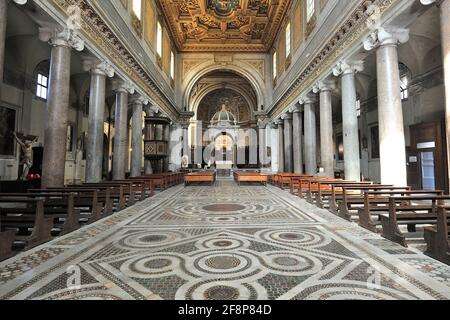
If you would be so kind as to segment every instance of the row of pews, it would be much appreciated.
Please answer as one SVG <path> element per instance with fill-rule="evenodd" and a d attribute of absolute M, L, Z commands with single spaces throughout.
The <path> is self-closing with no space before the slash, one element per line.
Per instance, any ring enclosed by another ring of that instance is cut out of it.
<path fill-rule="evenodd" d="M 99 183 L 86 183 L 79 185 L 68 185 L 62 188 L 31 189 L 26 193 L 0 193 L 0 261 L 4 260 L 23 250 L 28 250 L 51 240 L 55 237 L 65 235 L 87 225 L 109 216 L 148 198 L 153 196 L 156 190 L 163 190 L 182 183 L 185 174 L 176 172 L 150 175 L 123 180 L 107 181 Z"/>
<path fill-rule="evenodd" d="M 360 182 L 335 179 L 320 178 L 295 174 L 277 174 L 271 177 L 271 183 L 276 185 L 283 189 L 288 187 L 291 193 L 346 220 L 356 222 L 362 227 L 374 232 L 380 232 L 383 237 L 407 247 L 407 241 L 413 236 L 415 240 L 424 239 L 427 245 L 426 254 L 450 265 L 450 235 L 449 231 L 450 221 L 449 213 L 450 207 L 449 202 L 450 196 L 444 194 L 444 191 L 414 190 L 407 186 L 402 187 L 390 185 L 377 184 L 370 182 Z M 417 226 L 424 226 L 422 229 Z"/>
<path fill-rule="evenodd" d="M 187 186 L 193 183 L 210 183 L 211 186 L 215 184 L 217 178 L 217 174 L 215 170 L 206 170 L 204 171 L 199 171 L 190 173 L 186 173 L 184 176 L 184 182 L 185 186 Z"/>
<path fill-rule="evenodd" d="M 261 184 L 265 186 L 268 184 L 269 180 L 272 175 L 267 173 L 252 171 L 236 171 L 233 173 L 234 179 L 234 180 L 240 187 L 241 183 L 256 183 Z"/>

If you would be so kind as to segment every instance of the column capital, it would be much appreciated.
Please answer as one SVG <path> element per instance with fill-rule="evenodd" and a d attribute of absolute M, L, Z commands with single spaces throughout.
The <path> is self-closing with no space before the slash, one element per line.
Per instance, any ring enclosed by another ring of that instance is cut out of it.
<path fill-rule="evenodd" d="M 135 89 L 133 85 L 130 82 L 121 80 L 113 80 L 112 87 L 114 92 L 119 93 L 126 93 L 133 94 L 135 93 Z"/>
<path fill-rule="evenodd" d="M 296 106 L 291 107 L 290 111 L 294 114 L 296 113 L 300 113 L 304 110 L 303 109 L 302 105 L 298 104 L 294 105 Z"/>
<path fill-rule="evenodd" d="M 131 102 L 132 105 L 143 105 L 147 106 L 149 103 L 149 99 L 146 97 L 141 95 L 137 95 L 132 97 Z"/>
<path fill-rule="evenodd" d="M 315 93 L 308 93 L 300 98 L 299 103 L 302 104 L 314 104 L 318 101 L 317 96 Z"/>
<path fill-rule="evenodd" d="M 335 89 L 336 87 L 336 85 L 334 81 L 332 80 L 321 80 L 323 81 L 318 81 L 313 87 L 312 91 L 315 93 L 317 93 L 325 91 L 331 91 Z"/>
<path fill-rule="evenodd" d="M 12 1 L 19 5 L 23 5 L 27 3 L 27 0 L 14 0 Z"/>
<path fill-rule="evenodd" d="M 372 32 L 363 43 L 365 51 L 370 51 L 376 48 L 384 46 L 393 45 L 395 46 L 399 44 L 405 43 L 409 41 L 409 29 L 402 28 L 384 27 L 380 27 Z"/>
<path fill-rule="evenodd" d="M 83 51 L 85 46 L 84 42 L 81 38 L 77 30 L 71 29 L 54 24 L 50 23 L 42 23 L 43 26 L 39 28 L 39 39 L 44 42 L 48 42 L 51 46 L 62 46 L 72 48 L 79 52 Z"/>
<path fill-rule="evenodd" d="M 279 129 L 281 129 L 279 128 L 284 126 L 284 120 L 281 118 L 278 119 L 274 121 L 275 125 L 276 123 Z"/>
<path fill-rule="evenodd" d="M 286 113 L 282 115 L 281 119 L 285 121 L 292 120 L 293 118 L 292 113 L 288 111 Z"/>
<path fill-rule="evenodd" d="M 273 129 L 278 129 L 278 124 L 274 121 L 270 123 L 270 128 Z"/>
<path fill-rule="evenodd" d="M 334 76 L 338 77 L 339 76 L 349 74 L 353 74 L 364 71 L 364 63 L 362 60 L 356 61 L 350 61 L 344 60 L 339 62 L 338 62 L 336 66 L 333 68 L 333 72 Z"/>
<path fill-rule="evenodd" d="M 159 114 L 159 109 L 158 107 L 151 104 L 151 103 L 147 103 L 149 104 L 144 105 L 144 112 L 145 112 L 147 117 L 154 117 L 158 112 Z"/>
<path fill-rule="evenodd" d="M 191 118 L 196 114 L 193 112 L 181 112 L 180 114 L 180 118 L 179 122 L 183 129 L 188 129 L 190 125 L 190 122 Z"/>
<path fill-rule="evenodd" d="M 261 129 L 265 129 L 268 123 L 268 117 L 266 113 L 260 111 L 255 113 L 255 116 L 257 120 L 257 126 Z"/>
<path fill-rule="evenodd" d="M 109 62 L 92 57 L 87 56 L 82 58 L 83 68 L 86 72 L 90 72 L 92 74 L 101 75 L 106 76 L 110 78 L 114 77 L 115 73 L 115 72 L 112 66 Z"/>

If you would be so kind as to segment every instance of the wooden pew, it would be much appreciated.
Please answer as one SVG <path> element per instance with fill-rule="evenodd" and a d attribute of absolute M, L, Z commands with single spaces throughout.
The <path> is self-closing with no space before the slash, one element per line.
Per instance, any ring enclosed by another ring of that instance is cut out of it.
<path fill-rule="evenodd" d="M 101 195 L 106 196 L 105 192 L 109 192 L 109 196 L 114 202 L 117 207 L 117 211 L 123 210 L 125 208 L 135 203 L 135 195 L 129 186 L 125 186 L 122 184 L 109 184 L 111 183 L 104 184 L 101 183 L 97 184 L 70 185 L 67 186 L 68 189 L 86 189 L 97 190 L 102 191 Z"/>
<path fill-rule="evenodd" d="M 60 230 L 59 235 L 63 235 L 75 230 L 79 227 L 79 212 L 73 209 L 73 195 L 65 197 L 67 203 L 63 206 L 46 203 L 46 199 L 42 197 L 34 197 L 21 194 L 21 197 L 9 197 L 0 195 L 0 203 L 2 207 L 0 211 L 0 220 L 2 236 L 2 240 L 5 240 L 1 247 L 1 252 L 0 261 L 11 256 L 14 248 L 28 250 L 49 241 L 53 239 L 52 230 L 57 226 Z M 10 248 L 11 238 L 13 238 L 13 246 Z M 64 218 L 64 222 L 60 221 Z"/>
<path fill-rule="evenodd" d="M 389 202 L 391 197 L 400 196 L 442 196 L 444 191 L 410 190 L 398 190 L 394 191 L 388 190 L 386 191 L 372 191 L 364 192 L 364 202 L 363 206 L 358 208 L 357 212 L 359 219 L 359 225 L 373 232 L 377 232 L 377 226 L 380 225 L 380 213 L 389 212 Z M 346 216 L 347 220 L 351 220 L 351 214 L 354 212 L 349 212 Z M 373 217 L 375 217 L 379 220 L 374 220 Z M 343 216 L 341 212 L 338 215 Z"/>
<path fill-rule="evenodd" d="M 132 206 L 138 201 L 144 200 L 146 197 L 146 187 L 145 183 L 133 181 L 134 180 L 125 180 L 121 181 L 105 181 L 98 183 L 84 183 L 83 186 L 91 186 L 95 187 L 102 186 L 109 186 L 113 187 L 114 192 L 114 188 L 123 187 L 123 193 L 127 200 L 127 206 Z"/>
<path fill-rule="evenodd" d="M 439 205 L 437 211 L 437 218 L 436 222 L 434 226 L 426 227 L 424 230 L 424 238 L 427 244 L 426 254 L 446 264 L 450 265 L 450 216 L 448 213 L 448 209 L 443 205 Z"/>
<path fill-rule="evenodd" d="M 19 205 L 15 207 L 8 207 L 2 208 L 2 212 L 3 216 L 4 226 L 8 226 L 14 224 L 16 222 L 19 224 L 32 226 L 36 212 L 36 210 L 33 205 L 29 205 L 30 201 L 35 201 L 42 200 L 44 208 L 44 215 L 54 219 L 54 227 L 60 230 L 56 235 L 65 235 L 80 228 L 80 221 L 81 219 L 80 210 L 75 208 L 74 194 L 65 194 L 57 193 L 51 194 L 34 193 L 36 194 L 26 193 L 20 193 L 18 194 L 0 194 L 0 203 L 17 204 Z M 6 215 L 9 218 L 4 218 Z"/>
<path fill-rule="evenodd" d="M 3 231 L 1 223 L 1 217 L 0 219 L 0 261 L 6 260 L 6 259 L 10 258 L 13 254 L 13 245 L 15 238 L 16 231 L 14 230 L 7 230 Z M 1 211 L 2 210 L 0 207 L 0 218 L 2 214 Z"/>
<path fill-rule="evenodd" d="M 100 191 L 95 189 L 84 189 L 54 188 L 49 189 L 30 189 L 26 195 L 41 195 L 47 197 L 53 197 L 58 194 L 67 195 L 74 195 L 74 208 L 80 211 L 80 214 L 88 215 L 87 221 L 90 223 L 97 221 L 103 217 L 112 214 L 112 206 L 110 197 L 108 192 L 104 197 L 99 196 Z M 56 205 L 58 200 L 53 199 L 52 202 Z"/>
<path fill-rule="evenodd" d="M 317 177 L 305 177 L 301 178 L 294 178 L 292 185 L 292 192 L 293 194 L 296 186 L 298 189 L 297 196 L 304 199 L 308 202 L 314 204 L 313 192 L 317 190 L 318 185 L 315 183 L 320 182 L 336 182 L 334 181 L 345 182 L 340 179 L 332 179 Z"/>
<path fill-rule="evenodd" d="M 206 171 L 202 172 L 198 172 L 192 173 L 187 174 L 184 176 L 185 186 L 189 185 L 190 183 L 201 182 L 208 182 L 212 184 L 213 186 L 216 181 L 216 172 L 214 171 Z"/>
<path fill-rule="evenodd" d="M 153 174 L 149 175 L 146 175 L 138 177 L 128 179 L 133 180 L 137 179 L 138 180 L 143 178 L 146 180 L 152 180 L 154 188 L 158 188 L 161 190 L 166 190 L 169 186 L 169 177 L 165 175 L 161 174 Z"/>
<path fill-rule="evenodd" d="M 410 191 L 410 187 L 395 187 L 391 185 L 384 185 L 374 184 L 376 185 L 358 186 L 354 186 L 350 185 L 346 186 L 342 186 L 341 196 L 338 194 L 331 196 L 335 198 L 330 208 L 331 212 L 347 220 L 352 221 L 352 215 L 358 215 L 358 209 L 362 208 L 371 199 L 366 199 L 366 196 L 370 197 L 372 194 L 374 198 L 381 193 L 369 193 L 372 192 L 396 192 Z M 360 222 L 362 226 L 370 229 L 366 222 L 369 223 L 369 221 L 366 221 L 360 217 Z"/>
<path fill-rule="evenodd" d="M 246 172 L 242 171 L 240 172 L 234 172 L 234 179 L 236 183 L 240 186 L 242 182 L 253 182 L 260 183 L 266 186 L 269 180 L 269 174 L 253 172 Z"/>
<path fill-rule="evenodd" d="M 335 198 L 338 194 L 343 192 L 342 189 L 350 186 L 357 187 L 361 187 L 370 186 L 374 183 L 370 182 L 366 182 L 344 181 L 339 181 L 334 180 L 330 181 L 325 180 L 321 181 L 317 181 L 311 182 L 312 185 L 316 184 L 317 186 L 316 188 L 312 188 L 311 192 L 317 206 L 321 208 L 325 208 L 327 203 L 328 207 L 333 207 L 333 197 Z M 324 200 L 328 200 L 327 202 Z"/>
<path fill-rule="evenodd" d="M 277 184 L 282 190 L 284 190 L 286 185 L 287 185 L 290 187 L 293 180 L 293 179 L 304 178 L 312 178 L 312 176 L 310 175 L 301 174 L 291 173 L 278 173 Z"/>
<path fill-rule="evenodd" d="M 450 200 L 450 196 L 434 195 L 416 195 L 412 196 L 394 196 L 389 198 L 389 214 L 379 214 L 382 227 L 382 236 L 387 239 L 407 247 L 406 238 L 405 234 L 400 230 L 399 225 L 408 225 L 408 231 L 414 232 L 417 224 L 433 224 L 437 222 L 437 209 L 438 205 L 445 206 L 445 201 Z M 426 204 L 423 202 L 429 202 Z"/>

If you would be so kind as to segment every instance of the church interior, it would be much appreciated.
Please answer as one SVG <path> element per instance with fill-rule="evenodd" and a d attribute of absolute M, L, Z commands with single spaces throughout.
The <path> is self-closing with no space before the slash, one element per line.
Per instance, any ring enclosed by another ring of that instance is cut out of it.
<path fill-rule="evenodd" d="M 450 0 L 0 0 L 0 300 L 449 300 L 450 289 Z"/>

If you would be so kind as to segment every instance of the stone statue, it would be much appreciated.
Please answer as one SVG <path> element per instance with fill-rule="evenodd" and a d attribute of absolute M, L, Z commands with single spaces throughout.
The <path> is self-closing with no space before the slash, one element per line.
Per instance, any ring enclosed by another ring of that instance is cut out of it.
<path fill-rule="evenodd" d="M 28 137 L 24 137 L 20 138 L 18 137 L 16 132 L 14 132 L 14 137 L 17 142 L 21 147 L 22 153 L 22 157 L 21 161 L 19 165 L 23 165 L 23 169 L 21 177 L 21 180 L 26 180 L 28 176 L 29 171 L 32 166 L 32 144 L 36 142 L 38 139 L 38 137 L 36 137 L 32 140 L 31 141 Z"/>

